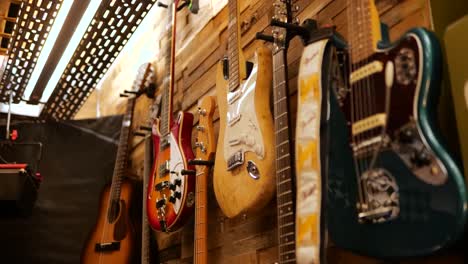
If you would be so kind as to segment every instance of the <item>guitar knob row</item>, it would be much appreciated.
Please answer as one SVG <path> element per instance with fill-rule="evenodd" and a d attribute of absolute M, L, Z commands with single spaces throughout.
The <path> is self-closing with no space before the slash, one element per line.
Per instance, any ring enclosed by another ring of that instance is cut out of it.
<path fill-rule="evenodd" d="M 180 199 L 181 197 L 181 192 L 176 191 L 176 193 L 175 191 L 171 197 L 170 195 L 169 202 L 170 202 L 174 204 L 176 203 L 177 199 Z"/>

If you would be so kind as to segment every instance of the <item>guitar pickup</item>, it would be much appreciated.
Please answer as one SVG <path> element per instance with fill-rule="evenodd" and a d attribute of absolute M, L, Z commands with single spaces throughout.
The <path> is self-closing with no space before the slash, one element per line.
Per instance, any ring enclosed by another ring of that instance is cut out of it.
<path fill-rule="evenodd" d="M 241 119 L 241 114 L 239 114 L 235 115 L 229 116 L 228 121 L 228 125 L 231 126 L 232 126 Z"/>
<path fill-rule="evenodd" d="M 227 160 L 227 164 L 228 166 L 227 170 L 230 171 L 244 163 L 244 152 L 241 150 L 234 154 Z"/>
<path fill-rule="evenodd" d="M 166 174 L 170 172 L 170 165 L 169 161 L 165 161 L 163 165 L 162 163 L 159 167 L 159 173 L 160 177 L 164 177 Z"/>
<path fill-rule="evenodd" d="M 161 142 L 160 143 L 160 151 L 162 151 L 166 149 L 170 146 L 170 142 L 169 142 L 168 138 L 162 138 Z"/>
<path fill-rule="evenodd" d="M 116 251 L 120 250 L 120 242 L 109 242 L 107 243 L 96 243 L 95 247 L 95 251 L 98 252 L 105 252 Z"/>

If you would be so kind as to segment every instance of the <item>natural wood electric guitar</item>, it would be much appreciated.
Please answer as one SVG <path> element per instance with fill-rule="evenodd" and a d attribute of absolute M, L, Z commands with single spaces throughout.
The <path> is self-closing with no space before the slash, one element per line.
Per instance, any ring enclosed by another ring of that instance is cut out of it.
<path fill-rule="evenodd" d="M 128 151 L 130 138 L 130 131 L 132 122 L 133 112 L 136 97 L 131 97 L 128 100 L 125 114 L 123 120 L 113 177 L 110 187 L 105 188 L 101 196 L 101 201 L 99 209 L 99 214 L 95 226 L 91 232 L 82 252 L 81 259 L 81 263 L 131 263 L 134 259 L 135 254 L 134 250 L 135 236 L 135 231 L 130 216 L 130 207 L 133 203 L 133 185 L 128 179 L 124 178 L 126 172 L 127 166 Z M 141 94 L 152 80 L 151 64 L 144 64 L 139 68 L 137 77 L 134 82 L 132 91 L 138 91 L 129 93 Z"/>
<path fill-rule="evenodd" d="M 433 33 L 421 28 L 412 29 L 391 45 L 380 23 L 374 0 L 348 0 L 349 69 L 345 78 L 349 84 L 336 91 L 330 101 L 331 114 L 330 129 L 330 160 L 327 208 L 328 212 L 328 232 L 335 245 L 364 254 L 380 257 L 397 257 L 429 254 L 454 242 L 464 230 L 468 205 L 466 189 L 463 176 L 456 162 L 441 142 L 436 124 L 437 103 L 440 86 L 440 69 L 442 64 L 439 45 Z"/>
<path fill-rule="evenodd" d="M 240 13 L 238 0 L 228 0 L 229 15 L 228 34 L 228 58 L 218 67 L 216 88 L 220 118 L 220 128 L 214 170 L 214 191 L 220 207 L 226 216 L 231 217 L 263 208 L 271 199 L 275 189 L 274 164 L 275 151 L 273 122 L 270 110 L 270 97 L 272 73 L 271 62 L 271 51 L 267 48 L 258 48 L 253 66 L 245 62 L 240 44 Z"/>
<path fill-rule="evenodd" d="M 196 170 L 197 174 L 196 178 L 195 219 L 195 231 L 194 254 L 194 264 L 204 264 L 208 263 L 207 257 L 208 213 L 208 182 L 209 174 L 211 170 L 210 166 L 214 157 L 215 151 L 215 141 L 213 123 L 213 116 L 216 105 L 215 97 L 208 96 L 203 99 L 199 108 L 199 124 L 197 127 L 197 145 L 196 158 L 195 162 L 199 164 Z"/>
<path fill-rule="evenodd" d="M 195 183 L 194 166 L 188 164 L 188 161 L 194 158 L 194 156 L 191 145 L 191 134 L 193 123 L 193 114 L 179 111 L 177 118 L 174 120 L 172 112 L 172 93 L 174 89 L 175 73 L 174 67 L 175 63 L 176 14 L 178 6 L 179 0 L 175 0 L 168 6 L 169 12 L 169 24 L 168 28 L 170 45 L 167 45 L 166 72 L 168 76 L 164 81 L 161 117 L 155 121 L 153 127 L 154 155 L 155 159 L 148 187 L 147 212 L 149 223 L 154 230 L 166 232 L 173 231 L 181 227 L 193 212 L 195 195 L 194 193 Z"/>

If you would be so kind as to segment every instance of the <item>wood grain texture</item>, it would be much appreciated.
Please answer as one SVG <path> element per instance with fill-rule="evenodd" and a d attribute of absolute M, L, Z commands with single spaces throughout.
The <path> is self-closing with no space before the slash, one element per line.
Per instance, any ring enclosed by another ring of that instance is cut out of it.
<path fill-rule="evenodd" d="M 233 127 L 229 127 L 226 118 L 228 112 L 227 91 L 227 82 L 223 76 L 222 64 L 218 64 L 217 79 L 217 92 L 218 106 L 220 114 L 220 127 L 214 171 L 213 183 L 217 200 L 224 213 L 229 217 L 234 217 L 244 213 L 249 213 L 260 210 L 269 202 L 275 190 L 274 160 L 275 156 L 273 126 L 273 122 L 270 107 L 270 98 L 272 74 L 271 50 L 266 48 L 257 49 L 258 61 L 258 76 L 253 93 L 255 101 L 254 107 L 258 124 L 263 140 L 264 155 L 263 159 L 258 158 L 253 152 L 245 152 L 245 161 L 252 161 L 257 165 L 260 175 L 260 179 L 254 179 L 247 173 L 246 163 L 230 171 L 227 171 L 227 162 L 223 154 L 226 147 L 225 142 L 229 140 L 227 128 L 233 130 Z M 244 131 L 235 131 L 231 133 L 242 133 Z"/>
<path fill-rule="evenodd" d="M 121 187 L 121 200 L 125 201 L 125 206 L 119 213 L 119 215 L 113 223 L 108 223 L 107 218 L 107 211 L 110 192 L 109 188 L 105 189 L 101 197 L 101 202 L 98 216 L 96 224 L 89 236 L 81 255 L 81 263 L 85 264 L 92 263 L 104 263 L 102 264 L 119 263 L 125 264 L 131 262 L 134 247 L 135 234 L 130 219 L 130 210 L 129 205 L 131 204 L 132 190 L 131 184 L 127 181 L 123 181 Z M 118 229 L 117 224 L 122 221 L 126 227 L 125 237 L 120 242 L 120 248 L 118 251 L 104 252 L 96 252 L 95 247 L 96 243 L 106 243 L 115 242 L 115 230 Z"/>
<path fill-rule="evenodd" d="M 213 263 L 235 263 L 239 261 L 243 264 L 258 263 L 272 263 L 278 260 L 276 236 L 276 203 L 274 198 L 262 211 L 229 219 L 224 215 L 217 204 L 210 176 L 208 183 L 208 262 Z M 183 49 L 178 51 L 176 59 L 176 71 L 177 87 L 175 97 L 175 105 L 179 104 L 181 109 L 196 114 L 198 101 L 205 95 L 215 95 L 217 62 L 227 53 L 227 34 L 228 10 L 224 7 Z M 428 0 L 377 0 L 376 4 L 384 23 L 390 23 L 391 38 L 394 40 L 405 31 L 414 26 L 422 26 L 430 28 L 430 22 Z M 251 25 L 242 31 L 241 44 L 247 59 L 251 58 L 257 47 L 267 45 L 260 41 L 254 41 L 253 37 L 257 31 L 272 32 L 268 22 L 273 12 L 272 0 L 240 0 L 241 8 L 241 21 L 252 21 Z M 342 35 L 347 37 L 346 0 L 300 0 L 296 2 L 300 8 L 297 16 L 302 20 L 309 18 L 318 19 L 319 24 L 334 24 Z M 193 249 L 194 221 L 190 220 L 180 231 L 170 234 L 157 233 L 158 246 L 164 255 L 162 263 L 192 263 Z M 288 54 L 290 98 L 290 110 L 293 123 L 295 123 L 296 114 L 298 66 L 303 47 L 300 39 L 296 38 L 292 41 Z M 382 264 L 384 261 L 359 256 L 331 247 L 328 264 Z M 124 110 L 115 96 L 117 91 L 110 84 L 101 91 L 102 114 L 116 114 Z M 462 256 L 451 253 L 427 258 L 392 262 L 405 264 L 434 263 L 464 263 Z M 158 79 L 158 88 L 165 74 L 157 58 L 154 58 Z M 217 109 L 214 116 L 215 138 L 219 133 L 219 114 Z M 138 164 L 143 158 L 141 151 L 132 156 L 132 164 Z M 185 26 L 184 33 L 197 25 L 196 16 Z M 120 73 L 130 78 L 136 74 L 126 71 L 123 63 Z M 95 112 L 95 102 L 81 110 Z M 111 81 L 125 79 L 114 74 L 107 77 Z M 133 122 L 143 122 L 145 118 L 137 114 Z M 156 43 L 161 39 L 160 35 L 154 36 L 152 32 L 147 38 L 154 38 Z M 131 168 L 137 176 L 142 174 L 136 165 Z M 137 107 L 145 108 L 144 103 L 137 101 Z M 162 24 L 155 24 L 155 28 L 163 28 Z M 162 21 L 166 21 L 164 17 L 157 18 Z M 198 119 L 195 114 L 195 126 Z M 155 44 L 154 49 L 159 47 Z"/>

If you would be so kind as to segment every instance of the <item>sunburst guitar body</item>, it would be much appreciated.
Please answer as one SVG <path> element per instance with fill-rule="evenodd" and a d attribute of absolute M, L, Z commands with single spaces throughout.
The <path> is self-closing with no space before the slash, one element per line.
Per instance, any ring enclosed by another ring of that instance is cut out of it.
<path fill-rule="evenodd" d="M 81 263 L 131 263 L 133 259 L 135 237 L 134 228 L 129 218 L 131 201 L 133 189 L 132 185 L 129 180 L 124 180 L 121 185 L 121 192 L 119 204 L 119 209 L 114 218 L 109 220 L 106 209 L 109 199 L 110 193 L 110 187 L 105 188 L 101 196 L 101 203 L 99 209 L 99 214 L 94 228 L 90 234 L 81 256 Z"/>
<path fill-rule="evenodd" d="M 151 227 L 158 231 L 169 232 L 180 228 L 194 211 L 194 198 L 195 178 L 194 166 L 189 166 L 188 161 L 194 158 L 191 142 L 191 133 L 193 125 L 193 114 L 180 111 L 174 120 L 172 110 L 172 101 L 174 86 L 175 75 L 176 25 L 176 13 L 178 8 L 179 0 L 173 0 L 169 7 L 168 25 L 169 39 L 170 42 L 165 45 L 167 47 L 165 63 L 167 76 L 163 83 L 161 115 L 153 124 L 154 160 L 152 171 L 147 190 L 147 211 L 148 221 Z"/>

